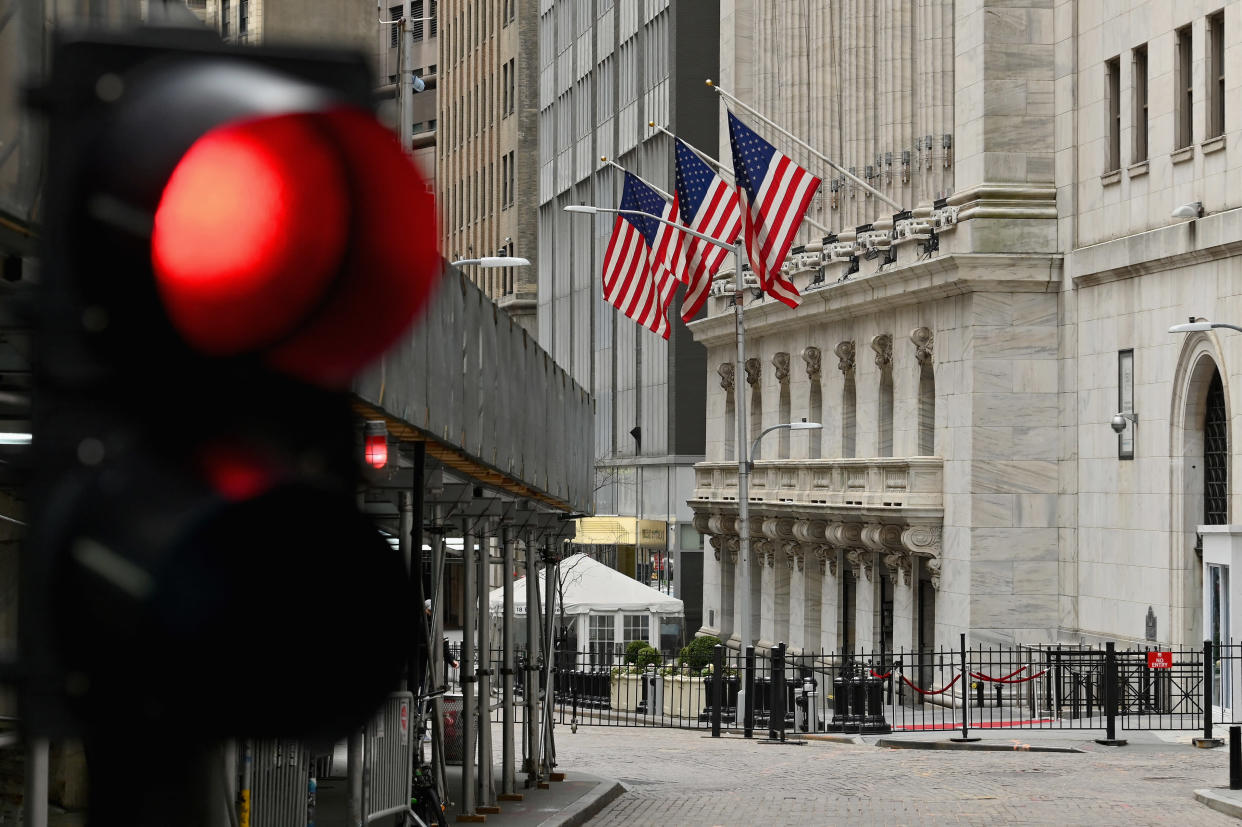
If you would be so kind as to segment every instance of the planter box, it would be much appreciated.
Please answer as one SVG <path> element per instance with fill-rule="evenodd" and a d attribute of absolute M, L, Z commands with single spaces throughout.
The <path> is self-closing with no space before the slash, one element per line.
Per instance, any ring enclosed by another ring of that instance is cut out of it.
<path fill-rule="evenodd" d="M 666 676 L 664 680 L 663 703 L 663 711 L 666 717 L 678 719 L 698 720 L 707 703 L 710 686 L 709 681 L 702 677 Z"/>
<path fill-rule="evenodd" d="M 616 712 L 633 713 L 638 711 L 638 707 L 643 698 L 642 675 L 636 674 L 621 674 L 612 676 L 610 682 L 610 699 L 611 709 Z"/>

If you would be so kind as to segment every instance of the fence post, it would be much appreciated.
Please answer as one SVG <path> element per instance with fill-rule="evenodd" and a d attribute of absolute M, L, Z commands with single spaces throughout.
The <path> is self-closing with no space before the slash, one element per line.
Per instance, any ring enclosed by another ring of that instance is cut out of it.
<path fill-rule="evenodd" d="M 1118 709 L 1119 688 L 1118 684 L 1119 674 L 1114 641 L 1107 641 L 1106 646 L 1103 679 L 1103 696 L 1102 701 L 1106 717 L 1106 737 L 1102 739 L 1095 739 L 1098 744 L 1110 746 L 1123 746 L 1127 743 L 1125 739 L 1117 739 L 1116 734 L 1116 717 Z"/>
<path fill-rule="evenodd" d="M 744 738 L 753 738 L 754 723 L 755 659 L 755 650 L 753 644 L 745 647 L 744 708 Z"/>
<path fill-rule="evenodd" d="M 786 645 L 782 641 L 773 651 L 772 666 L 773 673 L 771 680 L 772 695 L 769 705 L 769 723 L 770 737 L 774 738 L 778 737 L 783 742 L 786 736 L 785 727 L 786 700 L 785 667 L 785 659 Z M 773 727 L 773 718 L 778 719 Z"/>
<path fill-rule="evenodd" d="M 723 699 L 724 665 L 724 645 L 716 644 L 713 649 L 712 711 L 711 715 L 712 737 L 718 739 L 721 735 L 721 726 Z"/>
<path fill-rule="evenodd" d="M 970 737 L 968 733 L 969 704 L 969 675 L 966 644 L 966 636 L 964 632 L 960 634 L 961 662 L 962 733 L 960 737 L 956 737 L 949 739 L 955 742 L 973 742 L 982 740 L 978 737 Z"/>
<path fill-rule="evenodd" d="M 1212 707 L 1214 702 L 1213 689 L 1214 670 L 1213 665 L 1213 644 L 1211 640 L 1205 640 L 1203 647 L 1203 717 L 1204 727 L 1203 736 L 1192 740 L 1195 746 L 1202 748 L 1210 748 L 1223 746 L 1223 739 L 1213 738 L 1213 722 Z"/>

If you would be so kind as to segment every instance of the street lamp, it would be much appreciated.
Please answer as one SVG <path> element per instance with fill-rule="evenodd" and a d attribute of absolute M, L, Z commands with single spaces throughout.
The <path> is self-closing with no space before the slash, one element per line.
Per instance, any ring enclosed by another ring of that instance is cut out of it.
<path fill-rule="evenodd" d="M 496 268 L 516 266 L 530 266 L 531 262 L 527 259 L 522 257 L 494 256 L 488 257 L 461 259 L 451 262 L 451 266 L 456 267 L 471 265 L 487 268 Z"/>
<path fill-rule="evenodd" d="M 1212 322 L 1205 320 L 1196 321 L 1192 317 L 1188 323 L 1173 325 L 1168 330 L 1169 333 L 1181 333 L 1206 332 L 1212 329 L 1222 328 L 1242 332 L 1242 326 L 1219 322 Z"/>
<path fill-rule="evenodd" d="M 739 392 L 736 396 L 736 417 L 738 456 L 739 566 L 742 572 L 742 617 L 739 621 L 739 649 L 742 654 L 754 643 L 751 627 L 748 491 L 748 474 L 752 457 L 743 451 L 746 441 L 746 412 L 745 395 Z M 741 377 L 745 371 L 745 334 L 743 314 L 743 242 L 740 237 L 731 244 L 664 218 L 643 211 L 615 209 L 580 204 L 564 206 L 566 212 L 588 214 L 607 213 L 638 216 L 672 226 L 682 232 L 734 253 L 736 262 L 734 293 L 736 353 L 736 376 Z M 778 424 L 763 431 L 755 441 L 750 453 L 756 450 L 760 439 L 770 431 L 779 429 L 806 430 L 823 427 L 818 423 L 803 422 Z M 753 718 L 753 701 L 739 692 L 738 706 L 745 709 L 745 725 L 746 737 L 750 737 Z"/>

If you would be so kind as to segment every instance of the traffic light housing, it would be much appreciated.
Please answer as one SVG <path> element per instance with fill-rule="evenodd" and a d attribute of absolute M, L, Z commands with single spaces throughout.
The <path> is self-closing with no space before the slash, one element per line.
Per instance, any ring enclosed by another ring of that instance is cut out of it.
<path fill-rule="evenodd" d="M 32 532 L 23 557 L 20 625 L 23 720 L 33 732 L 95 734 L 119 721 L 199 736 L 340 734 L 359 723 L 399 681 L 414 617 L 403 562 L 356 508 L 362 457 L 348 393 L 351 377 L 396 340 L 423 307 L 440 272 L 434 209 L 426 183 L 393 137 L 369 112 L 373 83 L 362 57 L 342 52 L 227 47 L 195 33 L 150 31 L 64 41 L 55 49 L 50 82 L 37 96 L 50 122 L 45 261 L 35 312 Z"/>

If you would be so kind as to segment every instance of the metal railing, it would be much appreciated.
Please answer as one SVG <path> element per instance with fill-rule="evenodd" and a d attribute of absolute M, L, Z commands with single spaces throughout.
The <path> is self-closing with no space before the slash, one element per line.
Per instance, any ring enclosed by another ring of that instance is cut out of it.
<path fill-rule="evenodd" d="M 782 733 L 868 733 L 944 731 L 967 737 L 971 730 L 1103 730 L 1113 739 L 1118 729 L 1204 730 L 1206 737 L 1213 725 L 1242 721 L 1242 710 L 1233 701 L 1242 689 L 1242 646 L 1205 644 L 1202 649 L 1137 647 L 1119 651 L 1112 643 L 1101 646 L 957 647 L 890 652 L 784 653 L 781 648 L 755 656 L 749 671 L 745 654 L 719 648 L 715 663 L 690 665 L 673 652 L 662 653 L 657 664 L 630 663 L 619 648 L 556 651 L 550 697 L 557 724 L 700 729 L 726 727 Z M 525 671 L 519 669 L 516 693 L 523 696 Z M 744 704 L 748 694 L 751 715 L 748 726 Z M 493 718 L 498 720 L 497 699 L 493 699 Z"/>

